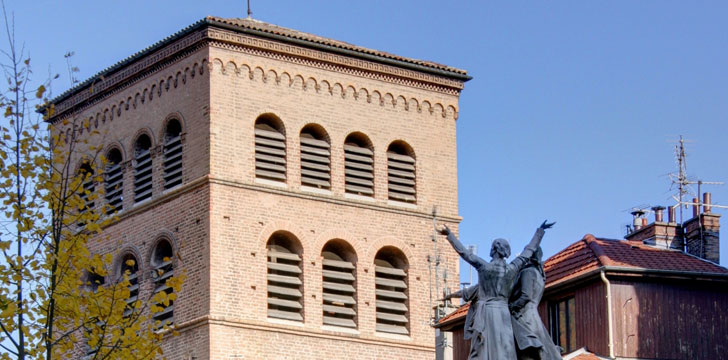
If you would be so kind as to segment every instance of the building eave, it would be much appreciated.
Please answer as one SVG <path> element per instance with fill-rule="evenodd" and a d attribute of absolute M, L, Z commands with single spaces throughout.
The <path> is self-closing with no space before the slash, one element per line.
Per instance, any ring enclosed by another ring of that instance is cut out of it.
<path fill-rule="evenodd" d="M 601 266 L 572 278 L 563 279 L 545 285 L 545 292 L 550 293 L 568 288 L 575 287 L 585 282 L 598 278 L 601 271 L 605 271 L 607 276 L 627 276 L 656 279 L 683 279 L 709 281 L 715 281 L 728 282 L 728 274 L 722 273 L 671 270 L 651 269 L 638 268 L 614 266 Z"/>
<path fill-rule="evenodd" d="M 46 115 L 49 104 L 59 104 L 81 92 L 90 89 L 97 80 L 103 79 L 178 40 L 196 31 L 211 27 L 256 37 L 349 57 L 401 68 L 465 83 L 473 78 L 463 70 L 388 54 L 353 46 L 346 48 L 327 43 L 314 41 L 309 39 L 283 35 L 224 22 L 211 17 L 206 17 L 190 25 L 136 53 L 100 71 L 87 79 L 50 100 L 48 105 L 40 107 L 37 112 Z"/>
<path fill-rule="evenodd" d="M 236 25 L 212 19 L 205 18 L 208 24 L 224 29 L 236 32 L 283 42 L 309 48 L 346 56 L 380 63 L 408 69 L 465 82 L 473 78 L 466 74 L 464 70 L 455 69 L 451 70 L 447 70 L 419 64 L 412 60 L 404 58 L 392 58 L 382 55 L 371 54 L 364 51 L 348 49 L 314 41 L 281 35 Z"/>

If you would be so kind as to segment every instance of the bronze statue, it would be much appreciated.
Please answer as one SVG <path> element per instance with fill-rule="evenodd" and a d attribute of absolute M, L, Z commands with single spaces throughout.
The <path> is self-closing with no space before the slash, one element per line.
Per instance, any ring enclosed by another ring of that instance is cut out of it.
<path fill-rule="evenodd" d="M 509 264 L 505 261 L 510 255 L 510 246 L 505 239 L 494 239 L 490 253 L 492 261 L 488 262 L 467 250 L 447 226 L 440 230 L 443 235 L 447 235 L 448 240 L 455 250 L 463 259 L 474 267 L 478 273 L 477 291 L 470 290 L 468 295 L 474 297 L 469 309 L 470 323 L 466 317 L 465 332 L 466 339 L 470 339 L 471 345 L 469 360 L 517 360 L 517 359 L 508 301 L 517 277 L 521 269 L 529 263 L 529 259 L 538 248 L 546 229 L 552 227 L 554 223 L 545 222 L 537 229 L 531 241 L 520 255 Z"/>
<path fill-rule="evenodd" d="M 509 304 L 513 331 L 517 345 L 516 350 L 519 360 L 561 360 L 560 350 L 554 343 L 542 322 L 537 310 L 540 301 L 545 287 L 545 275 L 541 261 L 542 251 L 540 246 L 530 258 L 528 263 L 520 272 L 512 293 Z"/>

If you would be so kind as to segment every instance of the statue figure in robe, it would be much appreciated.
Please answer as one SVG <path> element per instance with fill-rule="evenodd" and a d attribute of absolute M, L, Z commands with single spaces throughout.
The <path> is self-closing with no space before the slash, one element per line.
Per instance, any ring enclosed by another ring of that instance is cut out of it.
<path fill-rule="evenodd" d="M 545 283 L 545 275 L 541 259 L 543 254 L 540 246 L 532 255 L 527 263 L 519 273 L 517 280 L 510 298 L 509 306 L 511 313 L 511 321 L 516 344 L 516 351 L 519 360 L 561 360 L 560 350 L 553 342 L 538 313 L 538 307 L 544 291 Z"/>
<path fill-rule="evenodd" d="M 471 290 L 469 295 L 474 297 L 471 302 L 470 309 L 466 318 L 465 331 L 471 342 L 469 360 L 517 360 L 516 348 L 508 303 L 514 285 L 520 270 L 528 264 L 532 255 L 538 248 L 546 229 L 550 228 L 555 224 L 544 221 L 536 231 L 532 239 L 519 256 L 508 264 L 506 260 L 510 255 L 510 245 L 506 239 L 494 239 L 490 254 L 492 258 L 491 262 L 486 261 L 468 250 L 451 231 L 446 225 L 440 230 L 441 234 L 446 235 L 448 240 L 458 254 L 478 272 L 478 283 L 476 287 L 477 291 Z M 471 317 L 469 323 L 467 317 Z"/>

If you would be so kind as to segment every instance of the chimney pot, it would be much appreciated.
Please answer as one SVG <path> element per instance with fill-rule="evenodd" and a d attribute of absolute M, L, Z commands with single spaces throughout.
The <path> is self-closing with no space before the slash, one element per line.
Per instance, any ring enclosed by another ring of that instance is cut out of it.
<path fill-rule="evenodd" d="M 663 222 L 663 215 L 665 207 L 661 206 L 656 206 L 651 209 L 654 211 L 655 215 L 655 222 Z"/>
<path fill-rule="evenodd" d="M 711 213 L 711 193 L 707 192 L 703 194 L 703 212 L 706 213 Z"/>
<path fill-rule="evenodd" d="M 642 223 L 642 227 L 644 227 L 648 225 L 648 221 L 647 218 L 643 217 L 644 218 L 641 218 Z"/>
<path fill-rule="evenodd" d="M 673 207 L 668 207 L 668 219 L 669 223 L 676 223 L 676 219 L 675 208 Z"/>
<path fill-rule="evenodd" d="M 692 203 L 693 201 L 693 207 L 692 205 L 693 211 L 693 217 L 697 217 L 699 214 L 699 198 L 695 197 L 697 198 L 693 198 Z"/>
<path fill-rule="evenodd" d="M 643 225 L 641 220 L 642 216 L 645 213 L 641 210 L 636 210 L 631 212 L 633 216 L 633 225 L 634 231 L 636 231 L 641 229 Z"/>

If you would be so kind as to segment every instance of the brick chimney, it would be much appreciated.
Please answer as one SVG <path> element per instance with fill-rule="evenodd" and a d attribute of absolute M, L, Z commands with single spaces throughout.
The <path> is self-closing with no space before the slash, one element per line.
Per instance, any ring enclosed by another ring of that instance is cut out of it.
<path fill-rule="evenodd" d="M 719 263 L 720 258 L 719 247 L 719 221 L 720 215 L 711 212 L 711 193 L 703 193 L 702 205 L 697 198 L 693 199 L 693 213 L 694 217 L 683 224 L 683 229 L 686 241 L 686 252 L 695 256 L 717 263 Z M 700 214 L 700 204 L 703 208 L 703 212 Z"/>
<path fill-rule="evenodd" d="M 681 235 L 681 229 L 678 225 L 675 220 L 673 208 L 668 208 L 668 221 L 664 221 L 664 213 L 665 207 L 659 206 L 652 208 L 655 216 L 654 222 L 650 224 L 645 224 L 647 218 L 642 217 L 642 214 L 633 214 L 635 221 L 634 230 L 624 238 L 629 241 L 634 241 L 661 248 L 667 248 L 683 250 L 684 246 Z M 638 227 L 638 221 L 640 224 Z"/>

